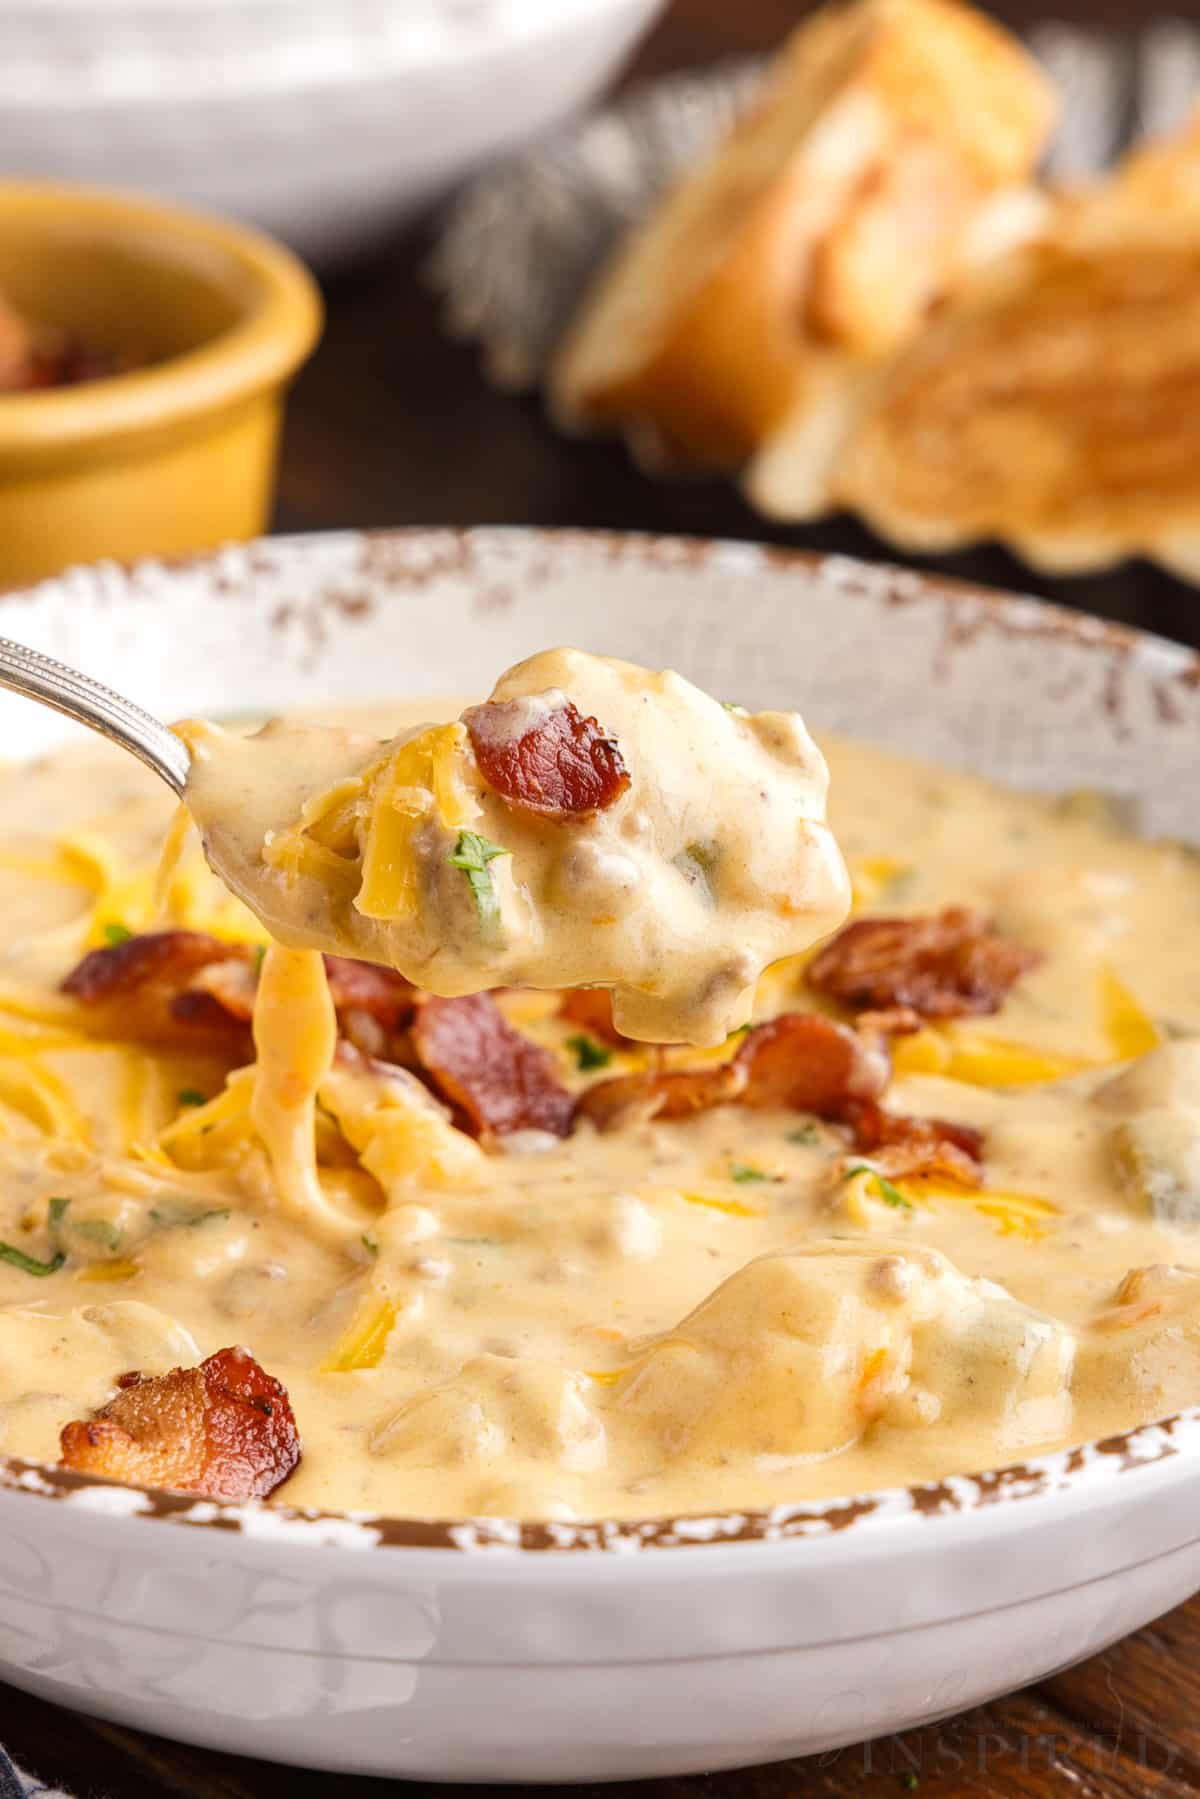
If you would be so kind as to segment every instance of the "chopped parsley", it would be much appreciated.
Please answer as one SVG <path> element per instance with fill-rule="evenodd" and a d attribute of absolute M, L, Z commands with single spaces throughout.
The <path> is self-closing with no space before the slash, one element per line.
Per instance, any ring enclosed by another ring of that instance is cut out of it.
<path fill-rule="evenodd" d="M 847 1170 L 844 1179 L 849 1180 L 861 1175 L 869 1177 L 873 1195 L 891 1207 L 911 1212 L 913 1208 L 911 1201 L 890 1181 L 880 1172 L 866 1164 L 859 1164 Z"/>
<path fill-rule="evenodd" d="M 159 1228 L 197 1228 L 213 1220 L 228 1218 L 231 1214 L 230 1207 L 216 1207 L 197 1211 L 183 1203 L 169 1200 L 151 1209 L 149 1216 L 153 1224 Z"/>
<path fill-rule="evenodd" d="M 767 1172 L 752 1165 L 738 1162 L 733 1162 L 730 1168 L 730 1177 L 733 1181 L 741 1184 L 778 1181 L 781 1177 Z"/>
<path fill-rule="evenodd" d="M 786 1140 L 791 1143 L 805 1145 L 814 1145 L 820 1142 L 822 1133 L 818 1124 L 813 1120 L 803 1126 L 787 1134 Z"/>
<path fill-rule="evenodd" d="M 260 973 L 266 956 L 267 946 L 262 944 L 258 944 L 255 950 L 255 969 L 256 975 Z"/>
<path fill-rule="evenodd" d="M 491 935 L 497 932 L 500 924 L 500 906 L 488 864 L 494 859 L 512 853 L 504 847 L 491 842 L 474 831 L 461 830 L 454 850 L 448 859 L 450 865 L 464 871 L 476 905 L 481 925 L 485 933 Z"/>
<path fill-rule="evenodd" d="M 51 1233 L 57 1235 L 65 1215 L 71 1204 L 70 1199 L 62 1196 L 50 1197 L 48 1205 L 48 1222 Z"/>
<path fill-rule="evenodd" d="M 592 1037 L 584 1033 L 579 1033 L 567 1037 L 567 1047 L 575 1053 L 577 1069 L 583 1073 L 607 1067 L 612 1059 L 612 1052 Z"/>
<path fill-rule="evenodd" d="M 712 878 L 717 869 L 720 858 L 719 846 L 713 841 L 698 840 L 688 843 L 673 859 L 673 864 L 688 882 L 701 893 L 712 897 Z"/>
<path fill-rule="evenodd" d="M 915 1772 L 909 1771 L 902 1776 L 902 1784 L 907 1791 L 915 1791 L 920 1787 L 920 1782 L 919 1778 Z"/>
<path fill-rule="evenodd" d="M 721 701 L 721 705 L 725 711 L 739 715 L 746 715 L 747 711 L 746 707 L 737 703 Z"/>
<path fill-rule="evenodd" d="M 114 947 L 120 946 L 132 938 L 133 932 L 124 924 L 120 922 L 107 922 L 103 928 L 103 935 L 108 945 Z"/>
<path fill-rule="evenodd" d="M 73 1223 L 72 1228 L 76 1235 L 112 1251 L 116 1251 L 120 1246 L 122 1234 L 119 1228 L 108 1219 L 94 1217 L 77 1219 Z"/>
<path fill-rule="evenodd" d="M 59 1249 L 49 1261 L 41 1261 L 0 1240 L 0 1261 L 5 1262 L 30 1275 L 38 1277 L 46 1277 L 58 1271 L 66 1261 L 65 1253 Z"/>
<path fill-rule="evenodd" d="M 378 1256 L 379 1252 L 379 1245 L 377 1237 L 370 1231 L 362 1233 L 361 1239 L 362 1245 L 371 1256 Z"/>
<path fill-rule="evenodd" d="M 182 1107 L 203 1107 L 207 1102 L 205 1095 L 197 1089 L 191 1088 L 184 1088 L 177 1093 L 177 1103 Z"/>

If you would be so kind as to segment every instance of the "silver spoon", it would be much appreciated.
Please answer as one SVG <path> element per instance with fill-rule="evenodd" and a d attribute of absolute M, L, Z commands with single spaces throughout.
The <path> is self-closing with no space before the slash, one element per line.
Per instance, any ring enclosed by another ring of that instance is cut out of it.
<path fill-rule="evenodd" d="M 182 795 L 189 771 L 189 754 L 183 742 L 161 722 L 139 706 L 90 677 L 42 653 L 5 638 L 0 638 L 0 686 L 54 709 L 131 752 L 169 785 L 177 796 Z"/>

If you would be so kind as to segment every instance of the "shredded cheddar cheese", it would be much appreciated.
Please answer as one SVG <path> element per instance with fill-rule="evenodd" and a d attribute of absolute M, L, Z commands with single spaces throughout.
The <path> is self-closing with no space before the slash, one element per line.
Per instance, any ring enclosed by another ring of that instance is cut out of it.
<path fill-rule="evenodd" d="M 275 944 L 267 952 L 261 969 L 254 1019 L 256 1058 L 249 1114 L 269 1157 L 281 1207 L 299 1221 L 341 1233 L 347 1229 L 346 1220 L 328 1201 L 320 1185 L 315 1148 L 315 1106 L 319 1088 L 332 1066 L 337 1037 L 336 1020 L 320 955 L 315 951 L 291 950 Z"/>

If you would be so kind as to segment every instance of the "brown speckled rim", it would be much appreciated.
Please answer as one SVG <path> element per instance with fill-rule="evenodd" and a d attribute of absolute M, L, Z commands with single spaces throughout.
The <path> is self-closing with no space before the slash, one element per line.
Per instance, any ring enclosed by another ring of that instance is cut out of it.
<path fill-rule="evenodd" d="M 500 1548 L 525 1552 L 609 1552 L 826 1538 L 901 1518 L 933 1520 L 974 1514 L 1019 1500 L 1094 1488 L 1106 1477 L 1158 1468 L 1200 1447 L 1200 1406 L 1119 1434 L 992 1470 L 899 1488 L 755 1510 L 633 1519 L 530 1523 L 485 1518 L 456 1520 L 315 1511 L 278 1504 L 231 1505 L 149 1487 L 118 1487 L 94 1477 L 0 1453 L 0 1492 L 77 1504 L 89 1510 L 254 1537 L 256 1524 L 282 1527 L 289 1538 L 328 1544 L 351 1532 L 356 1547 L 473 1551 Z M 234 552 L 243 572 L 230 574 L 228 550 L 163 562 L 70 571 L 72 593 L 91 580 L 106 604 L 121 603 L 122 587 L 207 569 L 221 597 L 253 596 L 253 578 L 313 545 L 334 542 L 356 550 L 362 589 L 340 583 L 323 598 L 343 616 L 361 617 L 376 604 L 369 585 L 417 595 L 428 581 L 452 569 L 470 572 L 477 553 L 505 538 L 564 554 L 574 548 L 607 561 L 677 569 L 746 556 L 762 567 L 826 578 L 887 608 L 941 604 L 944 658 L 986 629 L 1046 639 L 1067 639 L 1110 664 L 1112 704 L 1118 707 L 1121 672 L 1131 662 L 1146 657 L 1159 719 L 1169 726 L 1179 715 L 1174 689 L 1200 687 L 1200 657 L 1164 639 L 1047 602 L 885 564 L 729 541 L 625 533 L 486 527 L 343 532 L 262 540 Z M 32 596 L 51 600 L 61 577 L 0 596 L 0 606 Z"/>
<path fill-rule="evenodd" d="M 58 1467 L 0 1454 L 0 1491 L 79 1504 L 90 1510 L 218 1532 L 300 1540 L 309 1535 L 314 1546 L 352 1542 L 356 1554 L 364 1547 L 471 1552 L 499 1549 L 524 1553 L 610 1553 L 832 1538 L 861 1526 L 970 1516 L 1021 1500 L 1097 1490 L 1104 1478 L 1157 1469 L 1200 1446 L 1199 1406 L 1136 1429 L 996 1469 L 895 1488 L 765 1509 L 613 1520 L 526 1522 L 485 1517 L 453 1520 L 320 1511 L 273 1503 L 229 1504 L 146 1486 L 121 1487 Z"/>

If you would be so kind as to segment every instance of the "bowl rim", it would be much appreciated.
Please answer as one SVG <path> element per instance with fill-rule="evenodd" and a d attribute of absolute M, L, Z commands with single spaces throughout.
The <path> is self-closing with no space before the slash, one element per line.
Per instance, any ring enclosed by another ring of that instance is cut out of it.
<path fill-rule="evenodd" d="M 209 417 L 288 379 L 314 348 L 322 327 L 323 307 L 316 281 L 296 255 L 263 232 L 221 216 L 118 189 L 37 179 L 0 180 L 0 227 L 19 230 L 22 217 L 57 216 L 118 237 L 130 226 L 209 257 L 209 272 L 226 272 L 226 285 L 239 299 L 240 317 L 210 341 L 152 366 L 64 388 L 0 396 L 0 469 L 18 458 L 23 470 L 30 459 L 125 443 L 127 439 Z"/>
<path fill-rule="evenodd" d="M 1008 1512 L 1017 1500 L 1099 1497 L 1114 1479 L 1129 1473 L 1188 1469 L 1200 1442 L 1199 1404 L 1120 1432 L 979 1472 L 762 1508 L 610 1519 L 528 1521 L 483 1517 L 449 1519 L 295 1507 L 282 1503 L 216 1501 L 149 1485 L 121 1484 L 0 1451 L 0 1494 L 65 1501 L 75 1510 L 319 1547 L 472 1553 L 499 1549 L 551 1561 L 566 1554 L 572 1565 L 652 1550 L 721 1546 L 746 1552 L 751 1544 L 819 1543 L 823 1556 L 852 1536 L 855 1544 L 924 1521 L 944 1531 Z M 707 560 L 751 555 L 764 566 L 857 581 L 871 594 L 940 602 L 948 609 L 983 606 L 1000 627 L 1025 635 L 1033 624 L 1094 654 L 1121 659 L 1137 653 L 1192 685 L 1200 684 L 1200 654 L 1165 637 L 1031 596 L 895 564 L 739 540 L 659 533 L 536 526 L 393 527 L 284 534 L 239 547 L 252 570 L 256 557 L 304 555 L 336 543 L 386 556 L 389 545 L 451 542 L 465 553 L 472 543 L 495 540 L 576 545 L 610 558 L 631 557 L 649 567 L 704 567 Z M 185 556 L 82 567 L 0 595 L 0 607 L 49 594 L 66 580 L 75 594 L 81 582 L 96 580 L 112 601 L 118 587 L 150 572 L 156 580 L 208 569 L 227 585 L 229 547 Z"/>

